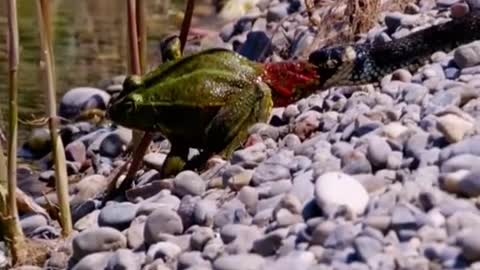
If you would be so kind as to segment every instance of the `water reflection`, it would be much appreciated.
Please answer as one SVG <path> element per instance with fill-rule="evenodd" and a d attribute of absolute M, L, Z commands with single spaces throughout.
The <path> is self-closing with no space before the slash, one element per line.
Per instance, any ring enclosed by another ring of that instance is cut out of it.
<path fill-rule="evenodd" d="M 57 85 L 57 95 L 58 99 L 67 89 L 78 86 L 98 86 L 101 81 L 127 72 L 127 52 L 128 46 L 126 28 L 127 23 L 125 1 L 111 0 L 54 0 L 52 9 L 55 36 L 54 45 L 54 51 L 56 63 Z M 42 116 L 46 113 L 44 91 L 42 87 L 39 54 L 39 37 L 36 13 L 36 3 L 31 0 L 18 0 L 18 8 L 20 39 L 19 94 L 19 114 L 21 119 L 30 119 L 34 116 Z M 158 64 L 157 48 L 158 42 L 165 34 L 179 29 L 179 20 L 174 13 L 184 7 L 184 0 L 171 1 L 167 0 L 145 0 L 147 6 L 148 48 L 148 65 L 154 65 Z M 7 126 L 4 120 L 7 116 L 8 96 L 7 86 L 8 80 L 8 67 L 6 41 L 7 28 L 5 1 L 0 1 L 0 58 L 0 128 L 6 131 Z M 23 141 L 29 130 L 28 126 L 20 124 L 20 140 Z"/>

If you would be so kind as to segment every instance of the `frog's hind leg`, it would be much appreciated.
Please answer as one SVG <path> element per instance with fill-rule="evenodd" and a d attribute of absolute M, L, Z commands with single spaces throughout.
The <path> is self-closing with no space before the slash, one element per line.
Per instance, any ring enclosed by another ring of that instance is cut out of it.
<path fill-rule="evenodd" d="M 270 115 L 273 106 L 270 89 L 266 84 L 259 83 L 248 89 L 243 89 L 223 106 L 206 129 L 206 147 L 202 153 L 185 166 L 189 169 L 198 168 L 204 165 L 213 154 L 220 154 L 224 159 L 229 159 L 235 150 L 239 148 L 244 143 L 248 136 L 248 129 L 254 124 L 258 122 L 266 122 Z"/>
<path fill-rule="evenodd" d="M 189 147 L 184 144 L 176 142 L 171 142 L 171 149 L 164 162 L 161 170 L 160 174 L 162 178 L 174 176 L 184 169 L 188 159 Z"/>

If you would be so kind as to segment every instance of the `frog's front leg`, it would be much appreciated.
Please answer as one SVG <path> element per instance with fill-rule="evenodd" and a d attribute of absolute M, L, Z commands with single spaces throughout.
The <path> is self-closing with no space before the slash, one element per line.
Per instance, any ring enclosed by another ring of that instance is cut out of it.
<path fill-rule="evenodd" d="M 232 95 L 211 122 L 206 130 L 206 140 L 205 147 L 202 153 L 187 163 L 185 168 L 190 169 L 197 169 L 203 166 L 210 157 L 215 154 L 220 154 L 224 159 L 229 159 L 235 150 L 236 150 L 244 143 L 248 136 L 248 129 L 257 122 L 266 122 L 270 115 L 273 105 L 270 88 L 262 82 L 252 84 L 249 88 L 240 89 L 235 95 Z"/>

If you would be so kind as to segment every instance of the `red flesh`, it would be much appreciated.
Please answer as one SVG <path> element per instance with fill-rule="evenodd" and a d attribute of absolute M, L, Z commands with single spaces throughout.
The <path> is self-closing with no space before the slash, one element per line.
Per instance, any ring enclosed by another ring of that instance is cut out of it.
<path fill-rule="evenodd" d="M 261 76 L 264 81 L 272 87 L 273 101 L 275 107 L 282 106 L 286 106 L 298 100 L 316 89 L 315 88 L 319 80 L 318 75 L 314 66 L 305 62 L 280 62 L 276 63 L 268 63 L 264 64 L 264 70 Z M 302 93 L 296 92 L 301 91 Z"/>

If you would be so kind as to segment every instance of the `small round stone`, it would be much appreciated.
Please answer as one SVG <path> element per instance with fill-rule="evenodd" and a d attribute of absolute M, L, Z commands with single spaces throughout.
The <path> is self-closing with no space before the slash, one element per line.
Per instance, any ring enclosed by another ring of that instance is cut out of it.
<path fill-rule="evenodd" d="M 369 201 L 369 195 L 364 186 L 351 176 L 340 172 L 329 172 L 318 177 L 315 183 L 315 195 L 317 204 L 320 208 L 325 209 L 332 206 L 347 206 L 354 214 L 361 214 L 364 212 Z"/>

